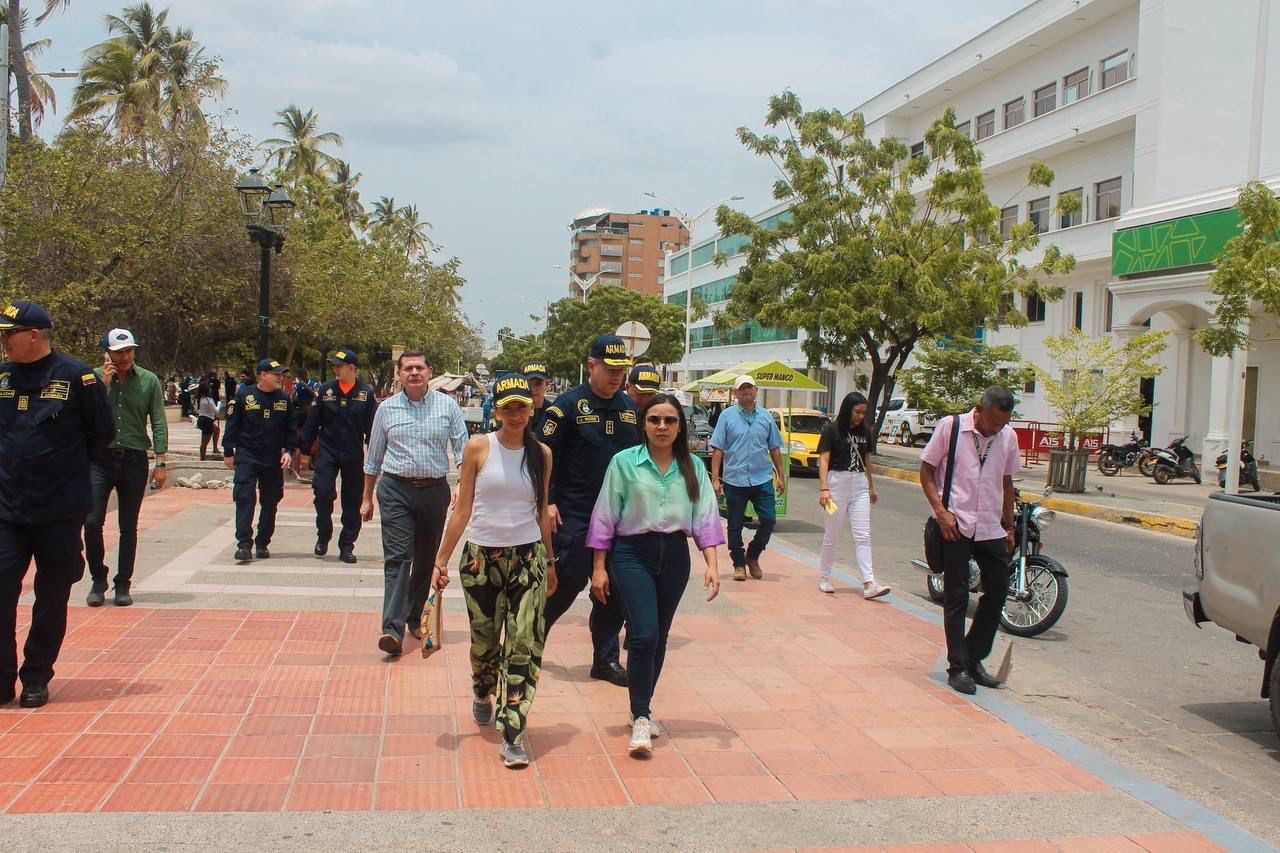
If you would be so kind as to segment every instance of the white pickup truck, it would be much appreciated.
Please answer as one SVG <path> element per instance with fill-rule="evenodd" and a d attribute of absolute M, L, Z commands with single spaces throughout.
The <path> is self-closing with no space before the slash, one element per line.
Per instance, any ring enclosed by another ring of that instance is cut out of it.
<path fill-rule="evenodd" d="M 882 436 L 896 441 L 903 446 L 913 446 L 918 442 L 926 442 L 931 437 L 936 422 L 925 417 L 920 411 L 909 405 L 908 399 L 903 396 L 896 396 L 891 398 L 885 409 L 885 417 L 881 431 Z"/>
<path fill-rule="evenodd" d="M 1269 698 L 1273 725 L 1280 736 L 1280 615 L 1280 552 L 1271 536 L 1280 520 L 1280 495 L 1231 495 L 1215 491 L 1207 503 L 1197 533 L 1194 560 L 1195 582 L 1183 591 L 1185 612 L 1194 624 L 1212 622 L 1235 635 L 1238 641 L 1255 646 L 1264 665 L 1261 688 L 1261 698 Z"/>

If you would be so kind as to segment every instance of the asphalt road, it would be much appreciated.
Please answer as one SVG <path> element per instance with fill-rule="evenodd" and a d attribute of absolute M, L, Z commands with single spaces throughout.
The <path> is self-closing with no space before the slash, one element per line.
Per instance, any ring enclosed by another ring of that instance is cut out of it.
<path fill-rule="evenodd" d="M 1045 536 L 1046 551 L 1069 571 L 1069 605 L 1057 626 L 1035 639 L 1014 638 L 1014 673 L 1003 695 L 1040 718 L 1233 821 L 1268 842 L 1280 847 L 1280 737 L 1272 730 L 1267 702 L 1259 697 L 1263 667 L 1254 647 L 1236 642 L 1233 636 L 1209 623 L 1198 631 L 1184 616 L 1180 590 L 1192 580 L 1192 543 L 1186 539 L 1060 514 Z M 928 508 L 917 484 L 878 477 L 879 502 L 873 511 L 873 546 L 877 580 L 893 585 L 895 595 L 941 613 L 925 592 L 925 577 L 908 562 L 921 554 L 921 526 Z M 817 506 L 818 488 L 814 477 L 793 478 L 790 514 L 778 522 L 775 538 L 815 559 L 821 546 L 824 515 Z M 858 576 L 847 529 L 838 548 L 837 569 Z"/>

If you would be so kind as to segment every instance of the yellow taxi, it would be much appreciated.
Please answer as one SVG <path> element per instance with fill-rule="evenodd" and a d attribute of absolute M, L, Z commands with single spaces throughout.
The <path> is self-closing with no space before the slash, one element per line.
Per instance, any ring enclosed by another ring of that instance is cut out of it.
<path fill-rule="evenodd" d="M 791 472 L 808 471 L 817 474 L 819 466 L 819 459 L 817 448 L 821 432 L 830 421 L 827 415 L 820 411 L 812 409 L 789 409 L 782 408 L 770 410 L 781 432 L 785 453 L 789 447 Z"/>

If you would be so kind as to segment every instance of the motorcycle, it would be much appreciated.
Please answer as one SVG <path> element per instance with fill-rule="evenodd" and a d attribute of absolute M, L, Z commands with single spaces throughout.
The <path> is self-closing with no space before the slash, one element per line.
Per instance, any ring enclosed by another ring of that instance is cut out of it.
<path fill-rule="evenodd" d="M 1240 457 L 1240 471 L 1239 482 L 1241 486 L 1250 485 L 1256 493 L 1260 491 L 1260 485 L 1257 462 L 1249 450 L 1252 442 L 1246 440 L 1242 443 Z M 1226 483 L 1226 474 L 1228 461 L 1226 450 L 1217 456 L 1216 463 L 1219 487 L 1225 489 Z"/>
<path fill-rule="evenodd" d="M 1163 485 L 1177 478 L 1188 477 L 1192 479 L 1198 484 L 1202 483 L 1201 473 L 1193 454 L 1186 444 L 1187 436 L 1173 440 L 1168 447 L 1154 450 L 1155 462 L 1152 475 L 1156 483 Z"/>
<path fill-rule="evenodd" d="M 1131 441 L 1124 445 L 1107 444 L 1102 446 L 1098 458 L 1098 469 L 1106 476 L 1115 476 L 1124 468 L 1137 467 L 1142 476 L 1151 476 L 1154 459 L 1153 451 L 1136 432 L 1131 432 Z"/>
<path fill-rule="evenodd" d="M 1066 608 L 1068 597 L 1067 571 L 1060 563 L 1042 553 L 1041 534 L 1057 517 L 1054 511 L 1040 506 L 1040 502 L 1024 500 L 1021 493 L 1016 493 L 1016 546 L 1009 558 L 1010 581 L 1006 602 L 1000 617 L 1001 628 L 1007 633 L 1022 637 L 1034 637 L 1048 630 L 1059 620 Z M 926 573 L 926 586 L 930 598 L 939 604 L 943 602 L 943 574 L 932 572 L 925 560 L 913 559 L 912 564 Z M 981 574 L 977 562 L 971 558 L 969 562 L 969 587 L 971 592 L 979 592 L 981 588 Z M 1053 494 L 1049 487 L 1044 493 L 1045 499 Z"/>

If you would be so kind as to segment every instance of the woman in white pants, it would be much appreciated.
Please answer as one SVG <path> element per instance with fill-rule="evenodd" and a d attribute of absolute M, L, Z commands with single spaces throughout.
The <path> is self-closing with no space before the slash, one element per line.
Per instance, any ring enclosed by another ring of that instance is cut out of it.
<path fill-rule="evenodd" d="M 867 400 L 862 393 L 855 391 L 845 395 L 835 421 L 824 428 L 818 444 L 819 456 L 820 504 L 826 512 L 823 542 L 821 551 L 819 589 L 827 594 L 835 591 L 830 581 L 841 526 L 849 524 L 855 547 L 855 555 L 863 584 L 863 596 L 868 599 L 880 598 L 890 592 L 890 587 L 878 585 L 873 573 L 870 528 L 871 507 L 878 499 L 867 461 L 871 440 L 869 425 L 866 420 Z"/>

